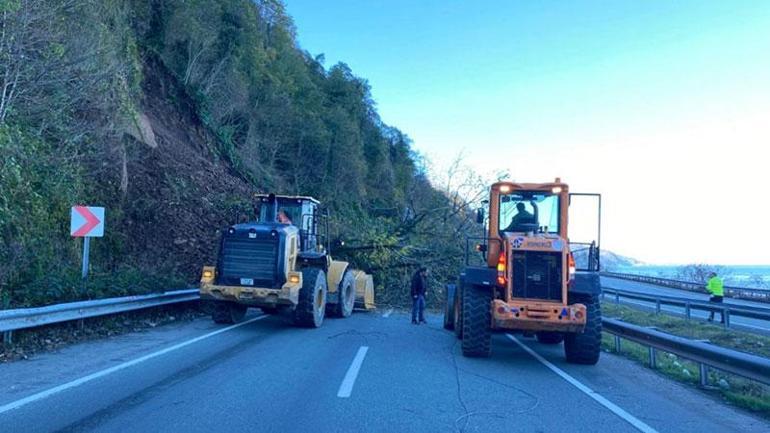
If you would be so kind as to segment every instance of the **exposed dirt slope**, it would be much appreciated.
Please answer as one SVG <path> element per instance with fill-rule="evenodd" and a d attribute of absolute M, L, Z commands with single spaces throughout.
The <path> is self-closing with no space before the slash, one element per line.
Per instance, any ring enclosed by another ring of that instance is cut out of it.
<path fill-rule="evenodd" d="M 201 265 L 213 262 L 218 229 L 232 223 L 237 216 L 227 205 L 236 197 L 248 198 L 253 192 L 247 181 L 237 176 L 215 153 L 215 140 L 206 130 L 187 102 L 187 97 L 164 68 L 156 62 L 149 60 L 145 64 L 144 100 L 142 109 L 154 133 L 157 144 L 156 149 L 133 139 L 129 147 L 129 181 L 125 204 L 126 213 L 123 219 L 127 236 L 125 240 L 129 255 L 150 266 L 166 264 L 176 267 L 193 281 L 197 276 Z"/>

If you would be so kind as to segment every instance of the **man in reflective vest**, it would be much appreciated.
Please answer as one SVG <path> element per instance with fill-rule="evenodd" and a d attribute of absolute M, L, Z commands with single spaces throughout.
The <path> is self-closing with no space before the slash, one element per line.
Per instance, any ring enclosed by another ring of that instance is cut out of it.
<path fill-rule="evenodd" d="M 723 302 L 724 292 L 723 282 L 714 271 L 709 274 L 709 279 L 707 283 L 706 289 L 711 295 L 710 302 L 717 303 L 721 304 Z M 711 311 L 709 316 L 708 321 L 714 321 L 714 311 Z M 724 323 L 724 313 L 720 310 L 721 323 Z"/>

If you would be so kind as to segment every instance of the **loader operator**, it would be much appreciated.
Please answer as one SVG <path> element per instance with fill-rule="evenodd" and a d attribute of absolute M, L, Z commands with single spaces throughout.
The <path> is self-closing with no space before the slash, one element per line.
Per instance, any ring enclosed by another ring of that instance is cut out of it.
<path fill-rule="evenodd" d="M 277 218 L 278 222 L 282 224 L 287 224 L 291 225 L 292 221 L 284 209 L 280 209 L 278 213 Z"/>
<path fill-rule="evenodd" d="M 536 224 L 537 222 L 533 214 L 532 214 L 527 211 L 523 202 L 520 202 L 516 204 L 517 214 L 513 216 L 510 223 L 503 231 L 513 232 L 514 231 L 523 231 L 520 226 L 523 224 Z"/>

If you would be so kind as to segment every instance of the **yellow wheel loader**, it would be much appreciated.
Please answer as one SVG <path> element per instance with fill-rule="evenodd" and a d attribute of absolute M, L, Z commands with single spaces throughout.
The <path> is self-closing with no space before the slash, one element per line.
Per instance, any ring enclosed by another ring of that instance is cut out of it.
<path fill-rule="evenodd" d="M 478 210 L 477 220 L 482 225 L 486 220 L 485 235 L 474 248 L 480 255 L 480 265 L 471 266 L 466 251 L 466 266 L 461 274 L 457 287 L 448 291 L 444 325 L 462 339 L 462 351 L 465 356 L 478 357 L 490 356 L 491 330 L 505 330 L 533 334 L 543 344 L 558 344 L 563 341 L 567 362 L 593 365 L 600 359 L 601 325 L 599 266 L 599 253 L 601 198 L 598 194 L 569 194 L 568 185 L 556 178 L 555 182 L 544 184 L 500 182 L 491 185 L 488 203 L 488 221 L 484 216 L 484 208 Z M 584 199 L 580 209 L 582 236 L 594 238 L 589 242 L 572 242 L 568 236 L 568 216 L 573 200 Z M 596 216 L 596 225 L 586 223 L 592 213 Z M 576 267 L 576 258 L 581 265 Z"/>
<path fill-rule="evenodd" d="M 328 237 L 319 233 L 319 227 L 325 221 L 328 235 L 328 220 L 319 208 L 320 203 L 312 197 L 280 195 L 257 195 L 257 221 L 232 225 L 222 233 L 216 266 L 204 266 L 200 286 L 201 300 L 211 303 L 213 321 L 220 323 L 234 323 L 241 320 L 249 307 L 258 307 L 270 315 L 285 311 L 291 314 L 296 325 L 306 327 L 320 327 L 327 314 L 337 317 L 349 317 L 355 308 L 374 309 L 372 277 L 363 271 L 352 269 L 347 262 L 333 260 L 329 253 Z"/>

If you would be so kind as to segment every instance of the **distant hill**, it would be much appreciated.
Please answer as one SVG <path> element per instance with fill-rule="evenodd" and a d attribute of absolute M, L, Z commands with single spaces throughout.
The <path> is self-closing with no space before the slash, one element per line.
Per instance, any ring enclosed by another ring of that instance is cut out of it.
<path fill-rule="evenodd" d="M 631 266 L 642 265 L 644 263 L 636 259 L 618 254 L 604 249 L 600 254 L 601 258 L 601 268 L 605 271 L 612 271 L 618 268 Z"/>
<path fill-rule="evenodd" d="M 602 250 L 600 254 L 601 256 L 601 269 L 604 271 L 613 271 L 620 268 L 644 264 L 644 263 L 633 258 L 628 257 L 606 250 Z M 576 262 L 578 268 L 587 268 L 587 250 L 576 250 L 573 252 Z"/>

